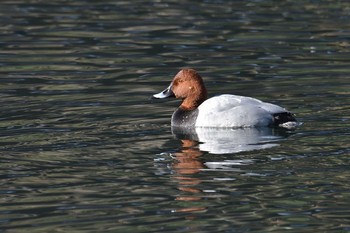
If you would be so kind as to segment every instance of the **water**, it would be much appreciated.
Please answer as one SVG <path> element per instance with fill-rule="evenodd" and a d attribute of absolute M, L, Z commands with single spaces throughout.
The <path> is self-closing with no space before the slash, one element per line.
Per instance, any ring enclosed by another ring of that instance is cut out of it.
<path fill-rule="evenodd" d="M 0 104 L 0 144 L 1 192 L 0 223 L 2 232 L 266 232 L 331 232 L 350 232 L 349 107 L 350 4 L 346 1 L 135 1 L 11 1 L 0 2 Z M 193 67 L 204 77 L 210 94 L 227 93 L 252 96 L 284 106 L 295 113 L 304 126 L 292 132 L 281 132 L 270 130 L 200 132 L 200 135 L 173 135 L 170 125 L 170 117 L 179 101 L 151 101 L 149 97 L 165 88 L 181 67 Z"/>

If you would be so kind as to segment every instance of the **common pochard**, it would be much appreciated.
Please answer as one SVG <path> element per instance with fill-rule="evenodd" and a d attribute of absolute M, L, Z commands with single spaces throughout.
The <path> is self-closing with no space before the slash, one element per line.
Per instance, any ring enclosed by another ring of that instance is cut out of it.
<path fill-rule="evenodd" d="M 182 69 L 175 76 L 169 86 L 163 91 L 152 96 L 157 99 L 173 97 L 182 99 L 182 103 L 172 115 L 171 124 L 174 127 L 228 127 L 232 128 L 247 127 L 274 126 L 284 127 L 289 129 L 297 127 L 298 123 L 292 113 L 282 107 L 269 103 L 263 102 L 257 99 L 249 97 L 235 95 L 225 94 L 220 95 L 207 99 L 207 91 L 200 75 L 194 69 Z"/>

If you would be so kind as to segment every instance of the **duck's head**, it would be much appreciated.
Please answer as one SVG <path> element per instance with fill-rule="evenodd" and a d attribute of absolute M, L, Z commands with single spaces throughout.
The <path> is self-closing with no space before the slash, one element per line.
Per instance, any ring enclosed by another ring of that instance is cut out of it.
<path fill-rule="evenodd" d="M 198 107 L 201 103 L 205 101 L 207 97 L 207 91 L 205 87 L 204 83 L 201 77 L 195 70 L 191 69 L 183 69 L 179 71 L 173 79 L 168 88 L 161 92 L 157 94 L 153 95 L 153 98 L 166 98 L 173 97 L 178 98 L 183 100 L 180 108 L 187 110 L 192 110 Z"/>

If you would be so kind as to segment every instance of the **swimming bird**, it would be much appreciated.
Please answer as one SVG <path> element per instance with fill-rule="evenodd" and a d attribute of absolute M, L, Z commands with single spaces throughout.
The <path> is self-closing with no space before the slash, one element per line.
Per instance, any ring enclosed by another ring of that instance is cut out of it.
<path fill-rule="evenodd" d="M 218 95 L 208 99 L 207 91 L 202 78 L 195 69 L 182 69 L 177 73 L 168 87 L 163 91 L 157 94 L 153 95 L 153 98 L 160 99 L 174 97 L 182 100 L 181 104 L 172 115 L 171 122 L 172 127 L 216 127 L 220 128 L 227 127 L 233 128 L 252 127 L 275 126 L 290 129 L 296 128 L 299 124 L 292 113 L 284 108 L 274 104 L 264 102 L 255 98 L 243 96 L 227 94 Z"/>

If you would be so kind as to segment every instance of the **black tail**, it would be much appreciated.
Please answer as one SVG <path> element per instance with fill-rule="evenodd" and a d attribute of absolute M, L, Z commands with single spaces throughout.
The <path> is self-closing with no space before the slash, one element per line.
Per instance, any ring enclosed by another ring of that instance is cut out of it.
<path fill-rule="evenodd" d="M 279 113 L 273 114 L 274 121 L 274 125 L 278 126 L 284 123 L 289 122 L 297 122 L 297 121 L 293 115 L 292 113 L 288 112 L 283 112 Z"/>

